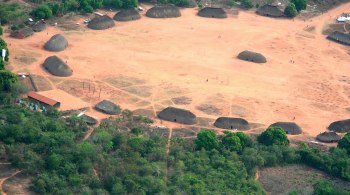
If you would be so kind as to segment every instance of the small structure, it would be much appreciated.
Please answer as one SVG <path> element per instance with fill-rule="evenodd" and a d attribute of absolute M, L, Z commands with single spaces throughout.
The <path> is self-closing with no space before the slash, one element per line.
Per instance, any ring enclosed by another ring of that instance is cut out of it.
<path fill-rule="evenodd" d="M 173 5 L 161 5 L 159 6 L 155 6 L 150 9 L 146 12 L 146 16 L 152 18 L 169 18 L 180 17 L 181 15 L 179 8 Z"/>
<path fill-rule="evenodd" d="M 119 21 L 128 21 L 137 20 L 141 18 L 141 17 L 138 11 L 134 9 L 128 9 L 126 10 L 122 10 L 115 14 L 115 16 L 113 18 L 114 20 Z"/>
<path fill-rule="evenodd" d="M 198 12 L 198 14 L 197 15 L 201 17 L 212 18 L 227 18 L 227 14 L 226 13 L 222 8 L 206 7 L 202 9 Z"/>
<path fill-rule="evenodd" d="M 192 125 L 197 123 L 197 120 L 196 115 L 194 115 L 191 111 L 183 109 L 172 107 L 168 107 L 159 112 L 157 116 L 161 119 L 164 120 L 178 123 L 183 124 Z"/>
<path fill-rule="evenodd" d="M 104 15 L 102 16 L 97 16 L 90 21 L 87 26 L 89 28 L 95 30 L 103 30 L 114 27 L 115 25 L 115 24 L 112 18 L 111 19 L 108 15 Z"/>
<path fill-rule="evenodd" d="M 47 71 L 53 75 L 63 77 L 71 76 L 73 71 L 72 71 L 68 65 L 64 63 L 61 59 L 56 56 L 50 56 L 44 61 L 43 66 Z"/>
<path fill-rule="evenodd" d="M 284 12 L 282 8 L 283 7 L 281 7 L 277 5 L 267 4 L 262 6 L 257 9 L 256 13 L 263 16 L 276 17 L 282 17 L 284 16 Z"/>
<path fill-rule="evenodd" d="M 342 120 L 333 122 L 329 125 L 328 129 L 335 132 L 341 133 L 345 133 L 350 132 L 350 119 L 345 119 L 347 120 Z"/>
<path fill-rule="evenodd" d="M 84 114 L 80 117 L 82 117 L 83 121 L 89 125 L 93 125 L 97 124 L 97 120 L 94 118 L 85 114 Z"/>
<path fill-rule="evenodd" d="M 46 23 L 43 21 L 39 21 L 37 22 L 32 26 L 32 30 L 35 32 L 40 32 L 45 30 L 46 28 Z"/>
<path fill-rule="evenodd" d="M 116 115 L 120 113 L 121 111 L 120 107 L 112 102 L 107 100 L 104 100 L 95 105 L 95 109 L 104 113 L 112 115 Z"/>
<path fill-rule="evenodd" d="M 335 132 L 329 132 L 327 131 L 322 133 L 318 135 L 317 135 L 316 139 L 322 142 L 329 143 L 337 142 L 342 138 Z"/>
<path fill-rule="evenodd" d="M 49 41 L 46 42 L 44 46 L 45 50 L 55 52 L 57 52 L 65 50 L 68 46 L 68 42 L 65 37 L 60 34 L 55 34 L 57 35 L 52 36 Z"/>
<path fill-rule="evenodd" d="M 266 59 L 262 54 L 246 50 L 244 51 L 240 53 L 239 52 L 238 58 L 242 60 L 248 61 L 256 63 L 265 63 L 267 62 Z"/>
<path fill-rule="evenodd" d="M 287 134 L 296 135 L 301 134 L 302 132 L 302 130 L 296 123 L 292 122 L 277 122 L 272 124 L 268 127 L 279 127 L 283 129 Z"/>
<path fill-rule="evenodd" d="M 244 120 L 246 119 L 239 118 L 221 117 L 220 117 L 215 121 L 214 126 L 223 129 L 233 129 L 242 130 L 246 130 L 250 129 L 248 121 Z"/>
<path fill-rule="evenodd" d="M 23 39 L 32 35 L 33 35 L 34 31 L 30 28 L 27 27 L 16 31 L 12 31 L 10 35 L 12 37 L 20 39 Z"/>
<path fill-rule="evenodd" d="M 337 31 L 334 32 L 332 32 L 329 36 L 328 34 L 327 39 L 349 46 L 350 44 L 350 35 L 348 34 Z"/>
<path fill-rule="evenodd" d="M 34 103 L 40 104 L 45 106 L 49 106 L 56 107 L 56 108 L 60 107 L 61 103 L 57 101 L 50 98 L 44 96 L 32 91 L 29 91 L 27 95 L 29 100 Z"/>

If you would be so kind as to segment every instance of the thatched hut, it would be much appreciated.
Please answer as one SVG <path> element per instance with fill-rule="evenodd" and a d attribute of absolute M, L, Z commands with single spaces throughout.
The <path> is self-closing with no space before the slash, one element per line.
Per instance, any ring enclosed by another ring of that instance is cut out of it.
<path fill-rule="evenodd" d="M 46 28 L 46 23 L 43 21 L 39 21 L 37 22 L 32 26 L 32 30 L 35 32 L 40 32 L 45 30 Z"/>
<path fill-rule="evenodd" d="M 141 18 L 141 17 L 138 11 L 134 9 L 125 9 L 127 10 L 122 10 L 115 14 L 113 18 L 114 20 L 119 21 L 128 21 L 137 20 Z"/>
<path fill-rule="evenodd" d="M 265 63 L 267 62 L 266 59 L 262 54 L 246 50 L 244 51 L 240 53 L 239 52 L 238 58 L 242 60 L 248 61 L 256 63 Z"/>
<path fill-rule="evenodd" d="M 64 77 L 71 76 L 73 71 L 70 68 L 70 67 L 59 58 L 56 56 L 50 56 L 44 61 L 43 66 L 50 74 L 57 76 Z"/>
<path fill-rule="evenodd" d="M 95 109 L 104 113 L 112 115 L 116 115 L 120 113 L 121 111 L 120 107 L 112 102 L 107 100 L 104 100 L 95 105 Z"/>
<path fill-rule="evenodd" d="M 197 15 L 201 17 L 212 18 L 227 18 L 227 15 L 225 11 L 223 10 L 225 9 L 219 8 L 210 7 L 206 7 L 202 9 L 198 12 L 198 14 Z"/>
<path fill-rule="evenodd" d="M 283 129 L 287 134 L 296 135 L 301 134 L 302 132 L 302 130 L 296 123 L 292 122 L 277 122 L 272 124 L 268 127 L 279 127 Z"/>
<path fill-rule="evenodd" d="M 97 120 L 94 118 L 85 114 L 81 116 L 84 122 L 85 122 L 89 125 L 93 125 L 97 124 Z"/>
<path fill-rule="evenodd" d="M 340 43 L 346 45 L 350 45 L 350 35 L 346 33 L 338 32 L 340 31 L 334 31 L 336 32 L 332 32 L 329 36 L 328 34 L 327 39 Z"/>
<path fill-rule="evenodd" d="M 181 15 L 179 8 L 173 5 L 161 5 L 159 6 L 155 6 L 150 9 L 146 12 L 146 16 L 152 18 L 169 18 L 180 17 Z"/>
<path fill-rule="evenodd" d="M 258 12 L 256 13 L 263 16 L 276 17 L 282 17 L 284 16 L 284 12 L 281 7 L 280 7 L 276 5 L 275 5 L 268 4 L 264 5 L 258 8 L 256 12 Z"/>
<path fill-rule="evenodd" d="M 350 132 L 350 119 L 345 119 L 347 120 L 342 120 L 333 122 L 329 125 L 328 129 L 335 132 L 343 133 Z"/>
<path fill-rule="evenodd" d="M 89 28 L 95 30 L 104 30 L 115 26 L 113 19 L 106 15 L 102 16 L 97 16 L 90 21 L 87 26 Z"/>
<path fill-rule="evenodd" d="M 318 135 L 317 135 L 316 139 L 322 142 L 329 143 L 338 142 L 341 138 L 337 133 L 333 132 L 327 132 L 327 131 L 322 133 Z"/>
<path fill-rule="evenodd" d="M 50 38 L 50 40 L 45 43 L 44 48 L 48 51 L 56 52 L 61 51 L 62 51 L 68 47 L 68 42 L 65 37 L 60 34 L 56 34 Z"/>
<path fill-rule="evenodd" d="M 190 125 L 198 123 L 197 122 L 197 120 L 196 115 L 195 115 L 191 112 L 188 110 L 172 107 L 168 107 L 159 112 L 157 117 L 163 120 L 179 123 L 184 124 Z"/>
<path fill-rule="evenodd" d="M 214 126 L 223 129 L 233 129 L 242 130 L 246 130 L 250 129 L 248 121 L 244 120 L 246 119 L 239 118 L 221 117 L 220 117 L 214 122 Z"/>
<path fill-rule="evenodd" d="M 30 28 L 27 27 L 16 31 L 12 31 L 10 35 L 10 36 L 14 38 L 23 39 L 32 35 L 33 35 L 34 31 Z"/>

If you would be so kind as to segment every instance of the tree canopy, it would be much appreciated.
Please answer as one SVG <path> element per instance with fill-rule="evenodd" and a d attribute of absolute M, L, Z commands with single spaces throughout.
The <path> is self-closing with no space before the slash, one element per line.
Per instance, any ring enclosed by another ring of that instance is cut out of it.
<path fill-rule="evenodd" d="M 269 127 L 269 128 L 259 135 L 258 138 L 259 143 L 261 143 L 265 145 L 288 145 L 289 143 L 289 141 L 284 130 L 282 128 L 278 127 Z"/>

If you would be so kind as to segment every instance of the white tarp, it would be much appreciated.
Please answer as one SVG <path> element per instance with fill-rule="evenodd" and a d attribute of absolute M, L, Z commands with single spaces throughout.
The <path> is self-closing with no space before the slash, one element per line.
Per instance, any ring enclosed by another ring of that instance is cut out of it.
<path fill-rule="evenodd" d="M 6 52 L 6 50 L 4 49 L 2 49 L 2 55 L 1 55 L 3 59 L 3 62 L 5 60 Z"/>

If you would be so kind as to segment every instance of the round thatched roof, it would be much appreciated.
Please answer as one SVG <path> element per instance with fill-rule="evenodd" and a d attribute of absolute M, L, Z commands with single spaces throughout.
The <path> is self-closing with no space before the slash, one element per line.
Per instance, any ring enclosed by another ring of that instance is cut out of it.
<path fill-rule="evenodd" d="M 115 16 L 113 18 L 114 20 L 119 21 L 130 21 L 140 19 L 141 17 L 138 11 L 134 9 L 129 9 L 125 10 L 122 10 L 115 14 Z"/>
<path fill-rule="evenodd" d="M 216 127 L 224 129 L 231 129 L 244 130 L 248 130 L 250 128 L 249 125 L 248 121 L 244 120 L 246 119 L 239 118 L 221 117 L 220 117 L 215 121 L 214 126 Z"/>
<path fill-rule="evenodd" d="M 40 32 L 46 29 L 46 23 L 42 21 L 40 21 L 36 22 L 32 27 L 32 30 L 35 32 Z"/>
<path fill-rule="evenodd" d="M 72 75 L 72 71 L 68 65 L 64 63 L 61 59 L 56 56 L 50 56 L 44 61 L 43 66 L 47 71 L 53 75 L 63 77 L 71 76 Z"/>
<path fill-rule="evenodd" d="M 30 28 L 27 27 L 16 31 L 12 31 L 10 35 L 12 37 L 20 39 L 23 39 L 32 35 L 33 35 L 34 31 Z"/>
<path fill-rule="evenodd" d="M 278 17 L 283 17 L 284 15 L 284 13 L 281 7 L 275 5 L 267 4 L 262 6 L 261 6 L 257 9 L 256 13 L 263 16 Z"/>
<path fill-rule="evenodd" d="M 328 143 L 337 142 L 342 138 L 336 133 L 334 132 L 327 132 L 327 131 L 322 133 L 318 135 L 317 135 L 316 139 L 322 142 Z"/>
<path fill-rule="evenodd" d="M 346 119 L 348 120 L 344 120 L 336 121 L 331 123 L 328 128 L 329 130 L 341 133 L 350 132 L 350 119 Z"/>
<path fill-rule="evenodd" d="M 61 51 L 62 51 L 68 47 L 68 42 L 65 37 L 60 34 L 55 34 L 57 35 L 52 36 L 48 42 L 46 42 L 45 46 L 44 44 L 44 48 L 48 51 L 56 52 Z"/>
<path fill-rule="evenodd" d="M 239 52 L 238 58 L 242 60 L 248 61 L 256 63 L 266 63 L 266 59 L 262 54 L 246 50 L 244 51 L 240 53 Z"/>
<path fill-rule="evenodd" d="M 97 124 L 97 120 L 94 118 L 90 116 L 84 114 L 84 115 L 81 116 L 84 121 L 89 125 L 93 125 Z"/>
<path fill-rule="evenodd" d="M 179 123 L 184 124 L 192 125 L 197 123 L 197 120 L 196 115 L 195 115 L 191 112 L 188 110 L 172 107 L 168 107 L 158 113 L 158 117 L 163 120 Z"/>
<path fill-rule="evenodd" d="M 116 115 L 120 113 L 121 111 L 120 107 L 112 102 L 107 100 L 104 100 L 95 105 L 95 107 L 97 110 L 107 114 L 114 115 Z"/>
<path fill-rule="evenodd" d="M 102 16 L 98 16 L 94 18 L 88 23 L 87 27 L 94 30 L 102 30 L 110 28 L 115 26 L 113 19 L 106 15 Z"/>
<path fill-rule="evenodd" d="M 160 6 L 155 6 L 150 9 L 146 12 L 146 16 L 152 18 L 169 18 L 180 17 L 181 15 L 179 8 L 175 6 L 171 5 L 164 5 Z"/>
<path fill-rule="evenodd" d="M 227 18 L 227 15 L 225 11 L 221 8 L 206 7 L 202 9 L 198 12 L 198 16 L 210 18 Z"/>
<path fill-rule="evenodd" d="M 272 124 L 268 127 L 279 127 L 283 129 L 287 134 L 295 135 L 303 133 L 302 132 L 302 130 L 296 123 L 292 122 L 277 122 Z"/>

